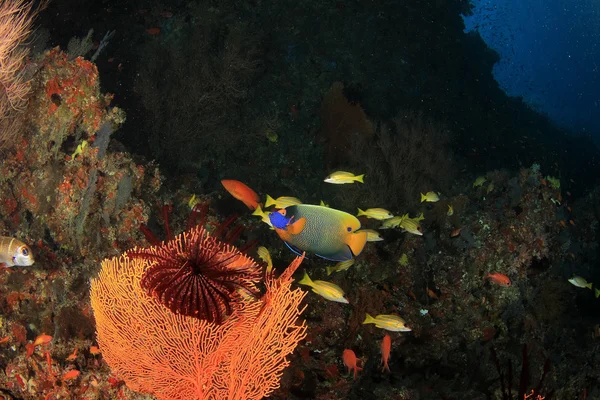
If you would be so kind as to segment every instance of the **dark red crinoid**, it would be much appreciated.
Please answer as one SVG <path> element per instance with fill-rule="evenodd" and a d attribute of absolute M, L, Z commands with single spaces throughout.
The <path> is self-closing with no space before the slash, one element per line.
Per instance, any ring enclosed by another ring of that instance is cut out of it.
<path fill-rule="evenodd" d="M 240 300 L 240 292 L 256 295 L 258 291 L 256 285 L 262 277 L 261 266 L 234 246 L 226 243 L 217 238 L 223 233 L 221 228 L 214 237 L 198 224 L 174 238 L 144 249 L 137 248 L 128 252 L 128 256 L 145 258 L 150 264 L 141 279 L 141 285 L 148 295 L 154 297 L 173 312 L 221 324 L 225 317 L 231 313 L 233 303 Z"/>

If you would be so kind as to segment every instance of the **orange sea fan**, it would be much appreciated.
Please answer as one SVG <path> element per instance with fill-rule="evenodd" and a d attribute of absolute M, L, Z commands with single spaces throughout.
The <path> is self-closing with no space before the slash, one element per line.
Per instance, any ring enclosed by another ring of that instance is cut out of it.
<path fill-rule="evenodd" d="M 139 284 L 145 270 L 153 264 L 146 259 L 123 256 L 103 261 L 99 276 L 91 281 L 91 302 L 97 326 L 97 337 L 104 358 L 115 374 L 125 381 L 128 387 L 135 391 L 154 394 L 158 399 L 261 399 L 278 387 L 282 371 L 289 363 L 286 358 L 306 335 L 306 324 L 298 320 L 304 309 L 300 306 L 305 294 L 301 289 L 291 289 L 292 275 L 303 259 L 298 256 L 279 278 L 266 277 L 266 294 L 259 300 L 245 300 L 235 303 L 233 313 L 220 325 L 196 318 L 173 313 L 154 298 L 147 295 Z"/>

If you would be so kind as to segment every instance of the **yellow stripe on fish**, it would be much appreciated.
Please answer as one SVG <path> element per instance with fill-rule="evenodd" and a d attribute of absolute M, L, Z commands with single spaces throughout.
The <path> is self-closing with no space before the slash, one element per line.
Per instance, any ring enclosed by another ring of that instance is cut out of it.
<path fill-rule="evenodd" d="M 273 268 L 273 264 L 271 256 L 269 250 L 265 247 L 261 246 L 257 248 L 257 253 L 259 257 L 262 260 L 267 264 L 266 272 L 270 274 Z"/>
<path fill-rule="evenodd" d="M 253 216 L 257 216 L 261 217 L 262 222 L 263 222 L 267 224 L 272 228 L 272 224 L 269 217 L 270 212 L 266 212 L 261 208 L 260 204 L 259 204 L 252 214 Z"/>
<path fill-rule="evenodd" d="M 353 259 L 349 259 L 351 260 L 343 261 L 338 263 L 334 266 L 330 266 L 326 267 L 327 275 L 331 275 L 331 273 L 336 272 L 340 272 L 348 269 L 353 265 L 355 260 Z"/>
<path fill-rule="evenodd" d="M 328 183 L 337 184 L 350 184 L 356 182 L 364 183 L 364 174 L 356 175 L 350 172 L 342 171 L 336 171 L 329 175 L 325 178 L 324 182 Z"/>
<path fill-rule="evenodd" d="M 367 235 L 367 242 L 384 241 L 383 237 L 381 237 L 380 233 L 375 230 L 371 229 L 362 229 L 356 232 L 365 232 Z"/>
<path fill-rule="evenodd" d="M 6 267 L 19 266 L 31 266 L 34 262 L 34 258 L 30 248 L 24 243 L 17 239 L 10 237 L 0 237 L 0 263 L 4 263 Z"/>
<path fill-rule="evenodd" d="M 390 331 L 401 332 L 407 332 L 413 330 L 407 326 L 405 320 L 400 317 L 396 315 L 390 314 L 381 314 L 374 317 L 367 313 L 363 324 L 375 324 L 376 327 Z"/>
<path fill-rule="evenodd" d="M 344 296 L 344 291 L 338 286 L 332 283 L 320 280 L 312 281 L 306 272 L 304 272 L 304 276 L 298 283 L 311 287 L 313 292 L 323 297 L 328 300 L 348 304 L 349 302 Z"/>
<path fill-rule="evenodd" d="M 393 217 L 394 217 L 392 213 L 385 209 L 381 208 L 370 208 L 366 210 L 361 210 L 363 209 L 358 208 L 358 212 L 357 217 L 364 216 L 368 218 L 376 219 L 377 220 L 382 220 L 389 219 Z"/>
<path fill-rule="evenodd" d="M 274 206 L 277 208 L 285 208 L 289 206 L 294 205 L 303 204 L 300 200 L 294 197 L 284 196 L 278 197 L 277 199 L 273 199 L 270 195 L 267 194 L 265 203 L 265 207 L 269 207 Z"/>

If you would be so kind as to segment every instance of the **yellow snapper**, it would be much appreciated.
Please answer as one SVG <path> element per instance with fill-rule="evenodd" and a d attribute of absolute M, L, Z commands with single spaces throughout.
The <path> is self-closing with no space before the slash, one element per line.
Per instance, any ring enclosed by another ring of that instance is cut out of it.
<path fill-rule="evenodd" d="M 302 204 L 302 202 L 298 199 L 294 197 L 284 196 L 278 197 L 277 199 L 273 199 L 272 197 L 267 194 L 266 198 L 265 207 L 275 206 L 277 208 L 284 208 L 293 205 Z"/>
<path fill-rule="evenodd" d="M 187 203 L 190 209 L 193 210 L 196 206 L 197 205 L 201 203 L 201 200 L 195 195 L 197 194 L 192 194 Z"/>
<path fill-rule="evenodd" d="M 404 230 L 407 232 L 417 235 L 421 236 L 423 233 L 422 234 L 422 229 L 420 225 L 416 219 L 407 218 L 401 222 L 399 226 Z"/>
<path fill-rule="evenodd" d="M 354 263 L 354 259 L 350 259 L 352 260 L 343 261 L 338 263 L 334 266 L 330 266 L 326 267 L 328 277 L 331 273 L 336 272 L 340 272 L 349 269 Z"/>
<path fill-rule="evenodd" d="M 452 205 L 448 205 L 447 217 L 448 216 L 452 216 L 454 214 L 454 210 Z"/>
<path fill-rule="evenodd" d="M 484 176 L 481 176 L 477 177 L 473 184 L 473 187 L 478 187 L 483 185 L 487 180 Z"/>
<path fill-rule="evenodd" d="M 266 263 L 267 263 L 267 267 L 266 272 L 269 273 L 271 272 L 273 268 L 273 264 L 271 256 L 269 250 L 265 247 L 262 246 L 258 247 L 257 252 L 258 256 Z"/>
<path fill-rule="evenodd" d="M 382 225 L 381 225 L 380 229 L 386 229 L 395 228 L 399 226 L 404 220 L 408 218 L 408 214 L 406 214 L 402 216 L 396 216 L 392 218 L 383 221 Z"/>
<path fill-rule="evenodd" d="M 0 263 L 5 265 L 6 267 L 19 266 L 31 266 L 34 262 L 34 258 L 30 248 L 24 243 L 17 239 L 10 237 L 0 237 Z"/>
<path fill-rule="evenodd" d="M 253 216 L 257 216 L 261 217 L 262 222 L 266 223 L 267 224 L 272 227 L 272 225 L 269 217 L 270 213 L 263 210 L 259 204 L 252 214 Z"/>
<path fill-rule="evenodd" d="M 367 242 L 383 241 L 384 240 L 381 236 L 380 233 L 375 230 L 371 229 L 362 229 L 356 232 L 363 232 L 367 233 Z"/>
<path fill-rule="evenodd" d="M 350 302 L 344 297 L 344 293 L 342 289 L 338 286 L 332 283 L 320 280 L 312 281 L 306 272 L 304 272 L 304 276 L 298 283 L 311 287 L 313 292 L 323 297 L 328 300 L 347 304 Z"/>
<path fill-rule="evenodd" d="M 323 258 L 335 261 L 346 261 L 361 253 L 367 241 L 367 232 L 356 232 L 361 226 L 360 221 L 352 215 L 339 210 L 315 205 L 302 204 L 287 207 L 270 214 L 270 220 L 279 236 L 288 246 L 295 253 L 309 252 Z"/>
<path fill-rule="evenodd" d="M 331 174 L 325 178 L 324 182 L 328 183 L 337 184 L 350 184 L 356 182 L 364 183 L 364 174 L 358 175 L 358 176 L 350 172 L 342 171 L 336 171 Z"/>
<path fill-rule="evenodd" d="M 361 210 L 363 209 L 358 208 L 358 212 L 357 217 L 364 216 L 368 218 L 379 220 L 383 220 L 392 218 L 393 214 L 387 210 L 382 208 L 370 208 L 366 210 Z"/>
<path fill-rule="evenodd" d="M 575 286 L 581 288 L 585 288 L 592 289 L 592 287 L 593 283 L 588 283 L 585 278 L 584 278 L 580 276 L 575 276 L 570 279 L 568 279 L 569 282 Z"/>
<path fill-rule="evenodd" d="M 438 202 L 440 199 L 438 194 L 432 191 L 430 191 L 425 194 L 421 193 L 421 202 L 427 201 L 428 202 Z"/>
<path fill-rule="evenodd" d="M 396 315 L 390 314 L 381 314 L 376 316 L 375 318 L 367 313 L 363 324 L 373 324 L 377 327 L 385 330 L 397 332 L 408 332 L 413 330 L 407 326 L 405 320 L 400 317 Z"/>

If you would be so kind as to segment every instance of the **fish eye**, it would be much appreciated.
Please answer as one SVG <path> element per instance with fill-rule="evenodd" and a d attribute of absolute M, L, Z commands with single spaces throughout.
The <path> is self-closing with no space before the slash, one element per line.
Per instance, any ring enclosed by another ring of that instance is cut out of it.
<path fill-rule="evenodd" d="M 28 256 L 29 252 L 27 248 L 25 247 L 23 248 L 22 248 L 21 252 L 23 256 Z"/>
<path fill-rule="evenodd" d="M 347 227 L 347 231 L 350 232 L 352 232 L 352 227 Z"/>

